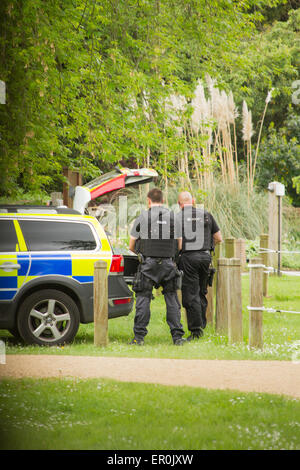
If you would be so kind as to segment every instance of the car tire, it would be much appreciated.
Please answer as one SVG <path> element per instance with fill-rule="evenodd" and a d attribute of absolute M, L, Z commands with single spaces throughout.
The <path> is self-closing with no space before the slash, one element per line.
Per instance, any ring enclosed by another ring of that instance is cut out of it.
<path fill-rule="evenodd" d="M 12 328 L 8 329 L 8 330 L 14 338 L 18 340 L 22 340 L 21 336 L 17 328 L 18 327 L 16 327 Z"/>
<path fill-rule="evenodd" d="M 80 316 L 78 308 L 73 299 L 68 295 L 58 290 L 50 289 L 44 289 L 36 292 L 28 296 L 23 302 L 19 308 L 17 322 L 19 332 L 23 340 L 28 344 L 32 344 L 52 346 L 59 345 L 72 342 L 78 330 L 80 322 Z"/>

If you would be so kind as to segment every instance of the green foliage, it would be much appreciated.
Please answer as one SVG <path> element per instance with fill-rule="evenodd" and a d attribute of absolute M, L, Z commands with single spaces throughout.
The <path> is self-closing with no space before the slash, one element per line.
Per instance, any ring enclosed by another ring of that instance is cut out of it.
<path fill-rule="evenodd" d="M 260 246 L 259 237 L 258 237 L 254 240 L 247 240 L 246 243 L 246 250 L 247 258 L 249 259 L 259 255 L 259 250 Z"/>
<path fill-rule="evenodd" d="M 295 205 L 300 205 L 300 196 L 296 192 L 295 188 L 293 185 L 293 179 L 299 175 L 300 169 L 300 143 L 295 137 L 287 140 L 285 131 L 281 129 L 278 133 L 271 127 L 268 138 L 262 143 L 258 160 L 257 169 L 257 179 L 256 181 L 258 188 L 266 189 L 269 181 L 278 181 L 284 184 L 286 188 L 286 192 L 290 197 Z"/>
<path fill-rule="evenodd" d="M 262 137 L 267 139 L 264 145 L 260 147 L 257 156 L 260 176 L 257 181 L 259 189 L 265 188 L 274 178 L 287 184 L 287 192 L 295 205 L 300 203 L 292 186 L 291 178 L 297 174 L 297 166 L 296 159 L 299 154 L 297 147 L 300 143 L 299 134 L 299 124 L 300 110 L 299 105 L 293 102 L 294 85 L 299 79 L 299 58 L 300 36 L 299 30 L 300 12 L 297 2 L 288 6 L 281 2 L 278 7 L 264 10 L 270 22 L 273 13 L 283 20 L 270 23 L 263 21 L 258 27 L 258 31 L 252 35 L 250 40 L 240 42 L 240 50 L 233 53 L 224 70 L 220 70 L 220 83 L 233 91 L 236 103 L 239 107 L 244 99 L 252 113 L 254 134 L 252 138 L 253 156 L 254 156 L 258 140 L 260 126 L 263 118 Z M 246 160 L 243 139 L 238 125 L 237 139 L 239 150 L 238 154 L 240 163 Z M 272 89 L 272 98 L 264 116 L 267 94 Z M 293 160 L 283 163 L 285 150 L 288 154 L 287 159 Z M 279 150 L 279 155 L 275 157 L 276 149 Z M 275 132 L 280 133 L 276 139 Z M 268 136 L 270 127 L 272 132 Z"/>
<path fill-rule="evenodd" d="M 221 80 L 232 89 L 238 106 L 245 99 L 252 112 L 254 122 L 257 126 L 255 130 L 257 138 L 258 129 L 263 112 L 268 91 L 274 88 L 271 101 L 265 120 L 265 130 L 269 127 L 270 123 L 274 122 L 276 130 L 282 127 L 292 106 L 295 114 L 299 115 L 299 106 L 293 105 L 292 100 L 293 89 L 291 84 L 299 78 L 299 53 L 300 37 L 299 33 L 300 9 L 290 11 L 288 21 L 276 21 L 272 24 L 265 24 L 261 30 L 252 35 L 250 40 L 240 42 L 240 48 L 238 53 L 234 52 L 224 71 L 220 71 Z"/>
<path fill-rule="evenodd" d="M 70 0 L 45 2 L 41 0 L 2 0 L 0 7 L 1 38 L 0 53 L 0 76 L 7 84 L 7 104 L 0 109 L 1 152 L 0 157 L 1 191 L 4 195 L 15 196 L 18 186 L 27 192 L 60 189 L 62 165 L 77 168 L 88 179 L 105 170 L 115 162 L 147 164 L 150 151 L 152 165 L 157 167 L 164 176 L 171 171 L 178 172 L 173 158 L 184 144 L 178 137 L 174 128 L 165 133 L 166 110 L 164 100 L 175 91 L 189 96 L 197 79 L 206 73 L 225 69 L 226 64 L 232 63 L 231 56 L 240 49 L 240 40 L 253 32 L 256 23 L 262 20 L 261 9 L 281 2 L 272 0 L 189 2 L 165 0 L 137 2 L 133 0 L 103 1 Z M 285 60 L 289 71 L 289 57 Z"/>
<path fill-rule="evenodd" d="M 285 0 L 274 5 L 268 5 L 263 9 L 263 13 L 264 19 L 263 24 L 267 23 L 269 24 L 275 21 L 287 21 L 289 16 L 290 11 L 293 9 L 295 10 L 299 8 L 299 4 L 298 0 Z"/>
<path fill-rule="evenodd" d="M 293 178 L 292 179 L 293 183 L 293 187 L 295 188 L 297 193 L 299 194 L 300 192 L 300 176 L 298 176 Z"/>

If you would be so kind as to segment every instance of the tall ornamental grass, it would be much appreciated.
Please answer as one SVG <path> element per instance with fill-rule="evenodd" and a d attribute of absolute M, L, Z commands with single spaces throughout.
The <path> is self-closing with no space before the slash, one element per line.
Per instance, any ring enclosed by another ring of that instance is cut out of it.
<path fill-rule="evenodd" d="M 223 236 L 226 237 L 243 238 L 252 240 L 268 230 L 268 198 L 267 194 L 253 190 L 248 201 L 248 190 L 246 182 L 235 186 L 228 185 L 219 180 L 215 185 L 204 192 L 198 184 L 197 180 L 190 180 L 190 186 L 182 187 L 180 182 L 169 179 L 167 198 L 165 192 L 165 202 L 168 207 L 174 210 L 179 210 L 177 202 L 179 192 L 183 189 L 191 191 L 198 205 L 203 205 L 205 209 L 212 213 L 221 229 Z M 125 191 L 127 198 L 127 208 L 128 212 L 127 223 L 129 229 L 134 219 L 139 213 L 142 208 L 146 208 L 146 196 L 149 186 L 145 185 L 138 188 L 132 188 Z M 154 184 L 163 189 L 165 181 L 163 177 Z M 115 198 L 115 213 L 119 216 L 118 198 Z M 150 187 L 155 186 L 152 182 Z M 117 241 L 118 236 L 113 238 Z M 118 230 L 118 220 L 116 229 Z M 124 223 L 121 228 L 124 229 Z"/>

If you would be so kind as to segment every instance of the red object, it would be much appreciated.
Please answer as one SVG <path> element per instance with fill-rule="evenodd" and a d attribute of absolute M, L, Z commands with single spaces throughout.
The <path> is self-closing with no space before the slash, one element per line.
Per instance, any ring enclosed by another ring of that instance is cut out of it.
<path fill-rule="evenodd" d="M 105 182 L 99 186 L 94 189 L 91 190 L 91 198 L 92 200 L 107 193 L 115 190 L 124 188 L 125 186 L 125 179 L 126 175 L 125 174 L 121 174 L 121 175 L 116 177 L 111 180 Z"/>
<path fill-rule="evenodd" d="M 113 255 L 112 257 L 112 261 L 110 269 L 110 273 L 123 273 L 124 271 L 124 260 L 123 255 Z"/>
<path fill-rule="evenodd" d="M 124 298 L 122 299 L 114 299 L 113 302 L 115 305 L 130 303 L 131 299 L 132 298 Z"/>

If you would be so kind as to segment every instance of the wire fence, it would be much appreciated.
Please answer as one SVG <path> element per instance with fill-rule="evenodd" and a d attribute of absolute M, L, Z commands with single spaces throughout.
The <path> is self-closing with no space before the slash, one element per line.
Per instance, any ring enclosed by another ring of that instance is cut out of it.
<path fill-rule="evenodd" d="M 262 248 L 262 246 L 259 250 L 259 253 L 275 253 L 294 254 L 300 254 L 300 251 L 296 251 L 278 250 L 274 250 L 266 248 Z"/>
<path fill-rule="evenodd" d="M 272 307 L 268 307 L 260 306 L 259 307 L 255 306 L 247 306 L 248 311 L 261 311 L 271 313 L 283 313 L 300 314 L 300 311 L 285 310 Z M 274 268 L 272 267 L 268 267 L 263 264 L 256 263 L 258 264 L 248 264 L 248 268 L 262 268 L 264 269 L 264 273 L 268 274 L 274 270 Z"/>
<path fill-rule="evenodd" d="M 285 310 L 279 309 L 275 309 L 271 307 L 268 308 L 263 306 L 261 307 L 255 307 L 247 306 L 247 309 L 250 311 L 262 311 L 270 313 L 287 313 L 296 314 L 300 314 L 300 312 L 298 311 Z"/>

